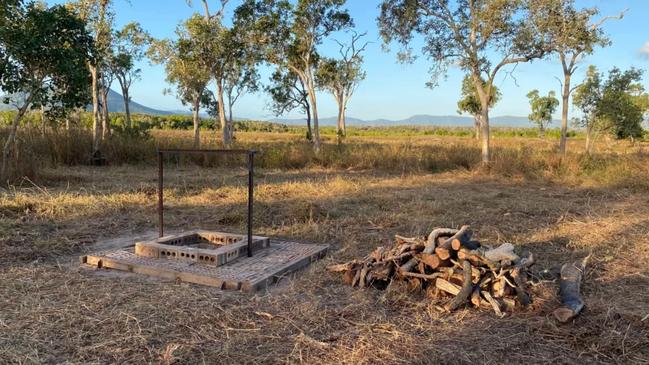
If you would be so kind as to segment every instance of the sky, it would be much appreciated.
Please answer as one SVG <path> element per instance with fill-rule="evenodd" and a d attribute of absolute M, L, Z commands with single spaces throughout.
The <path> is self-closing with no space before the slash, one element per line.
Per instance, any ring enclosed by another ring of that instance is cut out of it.
<path fill-rule="evenodd" d="M 366 120 L 381 119 L 397 120 L 420 114 L 441 115 L 457 115 L 457 105 L 463 73 L 458 69 L 450 69 L 446 78 L 440 80 L 434 89 L 427 88 L 426 83 L 430 78 L 429 71 L 431 64 L 417 47 L 414 54 L 420 56 L 412 64 L 397 63 L 396 46 L 387 52 L 383 49 L 376 22 L 379 12 L 380 0 L 347 0 L 346 6 L 354 20 L 356 32 L 367 32 L 366 40 L 370 42 L 364 55 L 367 77 L 360 85 L 348 105 L 347 116 Z M 624 69 L 635 67 L 649 70 L 649 33 L 646 16 L 649 12 L 649 0 L 576 0 L 580 7 L 599 7 L 602 16 L 618 14 L 628 8 L 623 19 L 606 21 L 604 29 L 612 41 L 612 46 L 596 50 L 594 54 L 582 60 L 573 80 L 582 80 L 588 64 L 594 64 L 603 72 L 615 66 Z M 555 57 L 509 68 L 511 76 L 502 71 L 496 82 L 502 93 L 502 100 L 492 109 L 491 116 L 528 116 L 529 104 L 526 95 L 531 89 L 538 89 L 543 95 L 552 89 L 560 95 L 560 85 L 556 77 L 562 77 L 561 65 Z M 200 0 L 194 0 L 192 8 L 185 0 L 113 0 L 117 28 L 135 20 L 155 38 L 173 38 L 176 26 L 195 12 L 202 12 Z M 173 95 L 163 95 L 163 89 L 171 87 L 165 82 L 165 74 L 163 66 L 155 66 L 143 61 L 139 66 L 142 70 L 142 78 L 132 86 L 131 93 L 133 101 L 161 110 L 187 110 Z M 274 117 L 268 107 L 269 97 L 262 92 L 242 97 L 235 106 L 234 115 L 238 118 L 269 119 Z M 318 95 L 319 117 L 330 117 L 336 115 L 337 109 L 333 97 L 322 91 Z M 320 53 L 329 56 L 336 56 L 339 47 L 332 40 L 344 41 L 350 38 L 350 34 L 338 33 L 319 48 Z M 262 81 L 267 81 L 271 70 L 267 68 L 261 68 Z M 227 8 L 229 16 L 240 1 L 235 0 Z M 282 117 L 302 117 L 296 111 Z M 642 83 L 648 88 L 649 74 Z M 64 0 L 54 0 L 50 4 L 65 2 Z M 215 9 L 218 0 L 210 0 Z M 114 84 L 113 90 L 120 89 Z"/>

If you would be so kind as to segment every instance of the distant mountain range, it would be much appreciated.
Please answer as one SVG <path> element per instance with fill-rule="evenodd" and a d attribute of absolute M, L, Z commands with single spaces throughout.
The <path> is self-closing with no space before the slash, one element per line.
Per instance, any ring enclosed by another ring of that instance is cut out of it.
<path fill-rule="evenodd" d="M 347 124 L 351 126 L 433 126 L 456 127 L 473 127 L 474 121 L 472 117 L 451 115 L 447 116 L 421 115 L 415 115 L 405 119 L 395 120 L 384 119 L 366 120 L 350 117 L 346 118 Z M 533 127 L 527 117 L 506 116 L 490 117 L 490 123 L 492 126 L 509 127 Z M 277 118 L 269 121 L 291 125 L 300 125 L 305 124 L 305 119 L 286 119 Z M 321 126 L 336 126 L 337 117 L 329 117 L 327 118 L 321 118 L 319 122 Z M 560 121 L 555 120 L 550 127 L 556 127 L 560 125 Z"/>
<path fill-rule="evenodd" d="M 433 126 L 456 127 L 472 127 L 474 122 L 472 117 L 453 115 L 444 116 L 424 115 L 415 115 L 408 118 L 397 120 L 381 119 L 367 120 L 351 117 L 346 118 L 348 126 Z M 533 127 L 527 117 L 507 116 L 500 116 L 496 117 L 492 117 L 490 121 L 492 126 L 511 127 Z M 130 105 L 130 109 L 131 113 L 137 113 L 154 115 L 191 114 L 187 111 L 167 111 L 150 108 L 131 100 Z M 108 96 L 108 108 L 110 112 L 123 112 L 125 111 L 122 95 L 110 89 Z M 267 121 L 290 125 L 305 125 L 305 118 L 274 118 Z M 336 126 L 337 117 L 326 117 L 319 120 L 321 126 Z M 13 109 L 8 105 L 0 104 L 0 110 Z M 551 127 L 557 127 L 561 122 L 554 120 Z M 244 120 L 246 118 L 234 118 Z"/>
<path fill-rule="evenodd" d="M 131 100 L 129 104 L 131 113 L 136 114 L 136 113 L 154 115 L 190 114 L 189 112 L 183 111 L 166 111 L 150 108 Z M 122 95 L 110 89 L 107 98 L 108 110 L 111 112 L 125 112 L 124 102 Z M 0 102 L 0 110 L 8 110 L 15 109 L 14 107 Z M 92 110 L 92 106 L 88 106 L 88 110 Z"/>
<path fill-rule="evenodd" d="M 129 106 L 130 112 L 133 114 L 140 113 L 138 114 L 160 115 L 183 114 L 187 114 L 187 112 L 164 111 L 151 108 L 145 106 L 136 102 L 131 99 Z M 108 110 L 111 112 L 125 112 L 125 107 L 122 95 L 110 89 L 107 98 Z"/>

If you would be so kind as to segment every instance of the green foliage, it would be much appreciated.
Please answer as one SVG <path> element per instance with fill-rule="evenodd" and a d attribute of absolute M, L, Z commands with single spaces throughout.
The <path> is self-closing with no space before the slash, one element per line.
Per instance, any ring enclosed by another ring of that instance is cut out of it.
<path fill-rule="evenodd" d="M 11 19 L 7 19 L 0 29 L 0 68 L 0 88 L 6 93 L 4 101 L 22 107 L 31 106 L 35 108 L 44 107 L 46 112 L 51 115 L 59 115 L 68 109 L 83 106 L 89 101 L 89 76 L 86 65 L 93 55 L 93 44 L 83 22 L 63 6 L 58 5 L 50 8 L 44 8 L 32 2 L 19 9 L 14 7 Z"/>
<path fill-rule="evenodd" d="M 466 75 L 463 79 L 461 89 L 461 98 L 458 102 L 458 114 L 467 113 L 473 116 L 479 116 L 481 113 L 481 103 L 472 79 L 470 75 Z M 492 86 L 492 91 L 489 103 L 489 107 L 492 107 L 500 101 L 501 95 L 500 91 L 496 86 Z"/>
<path fill-rule="evenodd" d="M 296 73 L 284 68 L 277 68 L 270 78 L 270 83 L 265 87 L 265 91 L 270 95 L 271 99 L 270 107 L 274 114 L 278 116 L 298 108 L 305 113 L 309 113 L 309 109 L 308 94 L 303 83 Z"/>
<path fill-rule="evenodd" d="M 149 58 L 155 63 L 164 64 L 168 82 L 176 86 L 177 90 L 176 94 L 183 104 L 194 104 L 197 98 L 202 101 L 201 105 L 206 105 L 209 98 L 207 85 L 212 77 L 212 69 L 205 55 L 210 51 L 204 44 L 200 33 L 204 19 L 198 15 L 194 16 L 181 24 L 176 30 L 177 40 L 173 41 L 167 39 L 163 40 L 153 41 L 148 53 Z"/>
<path fill-rule="evenodd" d="M 603 82 L 603 77 L 594 66 L 590 66 L 585 81 L 577 88 L 573 102 L 582 111 L 583 117 L 576 122 L 591 131 L 600 132 L 608 132 L 619 138 L 641 138 L 643 133 L 642 124 L 647 105 L 645 101 L 647 96 L 640 82 L 642 77 L 642 70 L 632 69 L 622 72 L 619 68 L 614 68 L 609 72 L 608 79 Z"/>
<path fill-rule="evenodd" d="M 550 91 L 547 96 L 540 96 L 538 90 L 533 90 L 526 95 L 530 101 L 531 113 L 528 117 L 530 121 L 536 124 L 541 132 L 542 133 L 552 121 L 552 116 L 557 109 L 560 103 L 554 91 Z"/>
<path fill-rule="evenodd" d="M 529 3 L 533 15 L 532 20 L 536 25 L 537 29 L 545 35 L 548 44 L 554 52 L 558 53 L 571 75 L 576 65 L 577 58 L 586 55 L 592 54 L 596 46 L 604 47 L 610 45 L 610 41 L 606 36 L 601 26 L 603 21 L 593 24 L 592 19 L 600 13 L 597 8 L 589 8 L 577 9 L 574 0 L 536 0 Z"/>
<path fill-rule="evenodd" d="M 141 61 L 145 54 L 145 50 L 150 42 L 150 37 L 147 32 L 143 30 L 139 24 L 135 22 L 127 23 L 121 30 L 115 32 L 113 36 L 113 48 L 110 53 L 108 63 L 111 71 L 115 76 L 119 82 L 123 93 L 128 97 L 128 91 L 133 82 L 141 77 L 141 69 L 135 67 L 135 63 Z"/>

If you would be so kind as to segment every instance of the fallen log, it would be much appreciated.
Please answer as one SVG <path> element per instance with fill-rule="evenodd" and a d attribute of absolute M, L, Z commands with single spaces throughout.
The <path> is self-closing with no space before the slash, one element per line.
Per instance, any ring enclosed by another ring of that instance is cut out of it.
<path fill-rule="evenodd" d="M 573 263 L 564 264 L 561 269 L 560 284 L 560 295 L 562 306 L 556 309 L 553 313 L 556 319 L 562 323 L 566 323 L 578 315 L 584 309 L 584 302 L 581 296 L 580 291 L 581 283 L 586 266 L 590 256 L 588 256 L 584 259 Z"/>

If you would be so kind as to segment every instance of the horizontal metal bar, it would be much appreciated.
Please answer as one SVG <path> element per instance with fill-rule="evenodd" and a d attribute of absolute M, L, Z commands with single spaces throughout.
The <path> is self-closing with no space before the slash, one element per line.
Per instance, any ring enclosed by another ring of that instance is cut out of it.
<path fill-rule="evenodd" d="M 254 154 L 258 152 L 256 150 L 236 149 L 159 149 L 158 152 L 164 154 L 180 154 L 184 153 L 193 154 L 244 154 L 248 155 L 249 154 Z"/>

